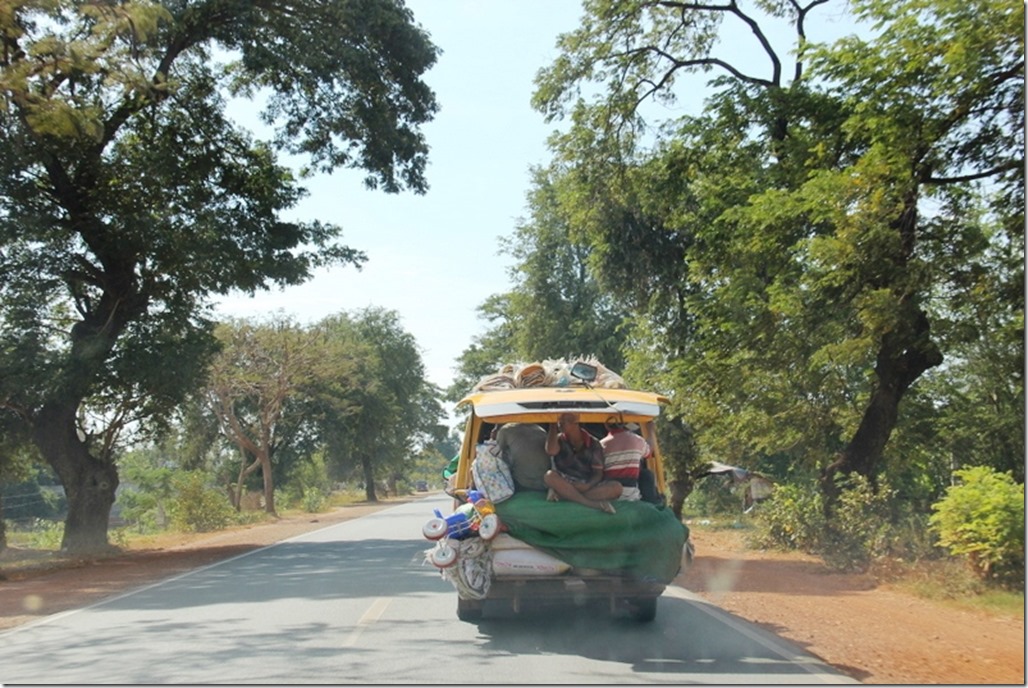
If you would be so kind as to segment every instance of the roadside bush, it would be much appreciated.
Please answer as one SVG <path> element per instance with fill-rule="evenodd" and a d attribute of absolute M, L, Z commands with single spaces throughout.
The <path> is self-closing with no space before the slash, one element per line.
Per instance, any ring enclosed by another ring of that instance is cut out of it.
<path fill-rule="evenodd" d="M 865 570 L 876 555 L 886 551 L 892 531 L 890 520 L 889 502 L 892 492 L 884 483 L 875 493 L 866 478 L 855 474 L 839 479 L 841 493 L 831 519 L 825 517 L 822 494 L 812 485 L 779 484 L 770 498 L 763 503 L 757 519 L 758 526 L 752 541 L 756 546 L 783 549 L 797 549 L 820 556 L 829 567 L 840 570 Z"/>
<path fill-rule="evenodd" d="M 152 494 L 133 490 L 126 490 L 118 496 L 118 502 L 121 506 L 121 517 L 137 532 L 142 534 L 159 532 L 166 524 L 166 520 L 160 500 Z"/>
<path fill-rule="evenodd" d="M 26 544 L 33 549 L 49 550 L 56 551 L 60 550 L 64 532 L 64 522 L 35 517 L 32 521 L 27 538 Z"/>
<path fill-rule="evenodd" d="M 778 484 L 769 499 L 762 503 L 757 519 L 758 526 L 752 542 L 757 546 L 775 549 L 797 549 L 810 552 L 817 551 L 824 525 L 823 505 L 820 493 L 810 487 L 792 484 Z"/>
<path fill-rule="evenodd" d="M 115 546 L 122 548 L 127 547 L 129 543 L 129 531 L 125 528 L 116 528 L 109 531 L 108 536 L 109 541 Z"/>
<path fill-rule="evenodd" d="M 304 510 L 309 513 L 316 513 L 322 511 L 327 501 L 327 498 L 323 491 L 315 487 L 307 487 L 304 491 L 301 503 Z"/>
<path fill-rule="evenodd" d="M 130 451 L 123 455 L 119 462 L 119 473 L 123 480 L 117 499 L 121 517 L 139 533 L 144 534 L 159 532 L 168 526 L 167 506 L 172 497 L 174 489 L 173 484 L 174 478 L 178 471 L 171 466 L 165 457 L 165 453 L 155 448 L 142 448 Z"/>
<path fill-rule="evenodd" d="M 235 518 L 235 511 L 224 494 L 207 485 L 204 474 L 197 471 L 179 473 L 173 480 L 174 497 L 170 509 L 170 518 L 172 526 L 178 530 L 204 532 L 221 529 L 233 522 Z"/>
<path fill-rule="evenodd" d="M 739 515 L 742 511 L 742 499 L 730 489 L 720 477 L 714 476 L 707 476 L 698 481 L 693 489 L 683 502 L 683 513 L 706 517 L 727 514 Z"/>
<path fill-rule="evenodd" d="M 1024 486 L 1015 482 L 1011 473 L 1000 473 L 985 465 L 955 471 L 955 475 L 962 483 L 949 487 L 944 498 L 932 505 L 933 513 L 929 520 L 930 526 L 938 535 L 940 544 L 948 549 L 951 554 L 966 557 L 975 571 L 984 579 L 993 580 L 1003 584 L 1024 586 L 1025 540 Z"/>
<path fill-rule="evenodd" d="M 831 519 L 826 522 L 819 549 L 824 560 L 830 567 L 841 570 L 865 570 L 876 556 L 885 553 L 891 530 L 890 515 L 890 500 L 893 494 L 887 483 L 879 484 L 877 491 L 873 490 L 866 477 L 853 473 L 839 482 L 842 488 Z"/>
<path fill-rule="evenodd" d="M 298 462 L 288 477 L 287 481 L 280 494 L 276 490 L 276 504 L 298 507 L 309 513 L 316 513 L 322 511 L 332 490 L 332 484 L 322 453 L 316 453 Z"/>

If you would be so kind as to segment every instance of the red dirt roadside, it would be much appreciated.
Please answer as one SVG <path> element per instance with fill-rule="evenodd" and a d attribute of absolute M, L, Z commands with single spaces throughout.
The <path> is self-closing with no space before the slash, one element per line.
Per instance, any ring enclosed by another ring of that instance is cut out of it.
<path fill-rule="evenodd" d="M 1011 618 L 960 609 L 877 584 L 870 575 L 831 573 L 818 558 L 801 554 L 747 550 L 738 531 L 706 531 L 694 525 L 691 536 L 697 550 L 694 565 L 676 579 L 677 583 L 726 610 L 786 638 L 861 682 L 871 684 L 1025 684 L 1025 638 L 1023 618 Z"/>
<path fill-rule="evenodd" d="M 1005 618 L 953 608 L 879 585 L 870 576 L 830 573 L 817 558 L 799 554 L 747 550 L 738 531 L 712 531 L 693 526 L 692 537 L 696 547 L 696 561 L 674 581 L 728 611 L 789 639 L 865 684 L 1025 684 L 1023 618 Z M 324 514 L 295 516 L 211 534 L 179 534 L 163 536 L 145 549 L 130 549 L 110 558 L 92 561 L 40 561 L 36 569 L 13 565 L 27 554 L 13 549 L 0 554 L 0 631 L 66 610 L 80 607 L 162 579 L 325 526 L 358 517 L 405 500 L 400 499 L 337 508 Z"/>

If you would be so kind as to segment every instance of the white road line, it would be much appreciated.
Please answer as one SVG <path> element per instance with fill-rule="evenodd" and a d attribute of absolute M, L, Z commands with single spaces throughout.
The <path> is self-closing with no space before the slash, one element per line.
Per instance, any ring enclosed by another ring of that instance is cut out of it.
<path fill-rule="evenodd" d="M 342 646 L 345 647 L 354 647 L 365 629 L 380 618 L 390 603 L 390 598 L 377 598 L 365 612 L 357 622 L 355 627 Z"/>

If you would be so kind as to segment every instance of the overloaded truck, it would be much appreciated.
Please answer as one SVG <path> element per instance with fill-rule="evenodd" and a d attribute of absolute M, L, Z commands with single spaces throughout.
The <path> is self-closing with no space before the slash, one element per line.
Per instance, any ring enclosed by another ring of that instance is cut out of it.
<path fill-rule="evenodd" d="M 446 490 L 455 500 L 450 515 L 439 513 L 425 525 L 424 536 L 437 542 L 425 555 L 457 589 L 457 615 L 463 621 L 477 621 L 492 606 L 503 604 L 518 612 L 525 604 L 554 603 L 584 604 L 603 599 L 614 614 L 625 614 L 640 621 L 654 620 L 659 597 L 693 555 L 688 529 L 667 505 L 665 473 L 656 431 L 661 406 L 669 400 L 653 392 L 628 389 L 619 376 L 594 359 L 574 362 L 554 361 L 502 368 L 496 375 L 485 377 L 457 406 L 469 410 L 461 449 Z M 494 439 L 496 429 L 508 423 L 537 424 L 544 429 L 568 412 L 578 417 L 581 427 L 599 439 L 612 424 L 640 435 L 651 447 L 638 476 L 640 499 L 614 501 L 614 514 L 567 500 L 552 500 L 547 491 L 498 487 L 486 468 L 503 460 Z"/>

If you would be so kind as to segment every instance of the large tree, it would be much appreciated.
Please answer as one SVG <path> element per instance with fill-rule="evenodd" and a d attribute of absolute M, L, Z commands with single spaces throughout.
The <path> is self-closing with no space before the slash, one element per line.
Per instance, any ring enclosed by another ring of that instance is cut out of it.
<path fill-rule="evenodd" d="M 36 445 L 60 478 L 70 500 L 63 547 L 79 552 L 106 547 L 107 519 L 118 481 L 113 448 L 119 431 L 172 407 L 203 369 L 214 348 L 208 311 L 211 295 L 301 283 L 317 265 L 362 263 L 362 253 L 336 243 L 340 228 L 317 221 L 287 221 L 281 218 L 305 193 L 295 177 L 276 161 L 276 150 L 306 156 L 311 170 L 364 169 L 369 187 L 424 192 L 427 146 L 418 128 L 436 112 L 434 95 L 421 79 L 438 53 L 400 0 L 183 0 L 86 3 L 70 0 L 31 0 L 5 4 L 0 13 L 0 318 L 2 328 L 0 400 L 30 426 Z M 276 133 L 269 142 L 257 141 L 227 118 L 225 94 L 266 96 L 265 117 Z"/>
<path fill-rule="evenodd" d="M 560 38 L 561 57 L 539 75 L 535 104 L 550 118 L 570 115 L 571 127 L 552 140 L 555 156 L 585 183 L 584 200 L 624 206 L 625 218 L 642 217 L 659 233 L 681 235 L 685 259 L 665 279 L 687 281 L 674 333 L 665 330 L 667 301 L 648 312 L 648 332 L 663 339 L 665 379 L 685 416 L 699 420 L 703 444 L 732 456 L 789 452 L 818 459 L 829 495 L 838 471 L 875 476 L 899 417 L 900 403 L 917 380 L 944 360 L 931 320 L 939 298 L 961 298 L 983 283 L 973 279 L 989 244 L 1023 249 L 1023 5 L 1005 0 L 908 0 L 901 3 L 869 0 L 848 3 L 864 34 L 816 46 L 808 41 L 812 15 L 829 0 L 694 3 L 669 0 L 587 0 L 582 27 Z M 589 230 L 592 244 L 619 257 L 609 267 L 660 257 L 662 242 L 640 242 L 634 224 L 611 216 Z M 667 109 L 706 73 L 713 73 L 708 99 L 695 116 L 667 117 Z M 764 63 L 742 64 L 718 39 L 729 22 L 743 29 Z M 773 40 L 775 21 L 792 31 L 791 54 Z M 1023 313 L 1023 294 L 1000 291 L 1009 313 Z M 652 285 L 653 292 L 676 284 L 662 279 Z M 647 128 L 647 120 L 664 117 L 661 128 Z"/>
<path fill-rule="evenodd" d="M 349 387 L 359 366 L 355 352 L 328 343 L 318 330 L 304 328 L 285 316 L 277 316 L 265 322 L 231 321 L 219 325 L 216 333 L 223 348 L 213 362 L 204 395 L 209 410 L 217 420 L 222 434 L 238 450 L 240 461 L 233 497 L 233 506 L 239 508 L 247 477 L 259 470 L 262 476 L 265 511 L 275 515 L 273 462 L 305 432 L 310 433 L 307 410 L 311 396 L 327 385 Z"/>
<path fill-rule="evenodd" d="M 404 467 L 426 446 L 443 438 L 445 430 L 439 423 L 442 411 L 438 398 L 440 390 L 427 380 L 421 353 L 413 336 L 403 328 L 399 314 L 383 308 L 370 307 L 352 314 L 341 313 L 322 320 L 317 326 L 330 341 L 350 342 L 364 350 L 356 382 L 346 388 L 326 389 L 321 396 L 323 407 L 319 421 L 329 463 L 358 470 L 363 478 L 367 501 L 377 501 L 376 480 L 394 483 L 394 477 L 404 474 Z"/>

